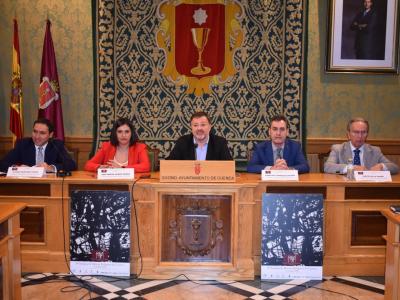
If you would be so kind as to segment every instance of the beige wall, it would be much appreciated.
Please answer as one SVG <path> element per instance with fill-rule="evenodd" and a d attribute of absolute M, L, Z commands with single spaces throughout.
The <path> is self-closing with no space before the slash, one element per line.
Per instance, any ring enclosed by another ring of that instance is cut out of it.
<path fill-rule="evenodd" d="M 9 136 L 8 124 L 11 68 L 12 19 L 16 11 L 18 17 L 22 60 L 22 69 L 26 127 L 25 134 L 30 134 L 30 126 L 37 113 L 37 92 L 46 19 L 47 13 L 52 23 L 52 33 L 57 59 L 63 105 L 66 136 L 92 137 L 93 93 L 93 75 L 91 13 L 90 1 L 70 0 L 1 0 L 0 8 L 0 85 L 0 136 Z M 400 107 L 399 103 L 400 87 L 400 76 L 382 75 L 360 75 L 324 74 L 326 27 L 326 1 L 313 1 L 309 0 L 309 30 L 307 92 L 307 136 L 311 138 L 340 138 L 344 136 L 346 121 L 352 116 L 358 115 L 369 119 L 372 125 L 370 137 L 384 139 L 400 139 Z"/>
<path fill-rule="evenodd" d="M 339 138 L 345 135 L 346 121 L 353 116 L 361 116 L 367 118 L 370 122 L 371 128 L 369 137 L 383 139 L 400 139 L 400 77 L 392 75 L 361 75 L 339 74 L 328 74 L 324 73 L 326 43 L 327 1 L 317 1 L 309 0 L 308 64 L 307 89 L 307 138 Z"/>
<path fill-rule="evenodd" d="M 9 136 L 9 108 L 11 73 L 11 58 L 13 27 L 12 19 L 16 13 L 19 27 L 24 105 L 25 135 L 30 135 L 32 122 L 37 117 L 38 101 L 38 89 L 40 73 L 42 52 L 46 21 L 47 15 L 52 23 L 51 29 L 56 55 L 62 101 L 65 132 L 66 136 L 74 136 L 91 137 L 93 125 L 93 66 L 91 16 L 91 1 L 69 0 L 1 0 L 0 5 L 0 109 L 0 136 Z"/>

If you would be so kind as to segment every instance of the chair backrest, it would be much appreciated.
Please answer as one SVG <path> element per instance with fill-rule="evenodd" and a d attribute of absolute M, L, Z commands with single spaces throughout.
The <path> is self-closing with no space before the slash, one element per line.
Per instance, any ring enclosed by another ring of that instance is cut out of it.
<path fill-rule="evenodd" d="M 308 153 L 307 156 L 307 160 L 310 168 L 310 172 L 313 173 L 320 173 L 321 171 L 321 167 L 320 163 L 319 154 L 315 153 Z"/>
<path fill-rule="evenodd" d="M 159 169 L 159 154 L 160 150 L 153 148 L 147 147 L 149 158 L 151 165 L 151 172 L 158 171 Z"/>
<path fill-rule="evenodd" d="M 246 154 L 247 158 L 247 161 L 251 161 L 250 160 L 253 154 L 253 149 L 249 150 L 251 149 L 248 149 Z"/>
<path fill-rule="evenodd" d="M 67 152 L 70 156 L 76 163 L 77 165 L 78 163 L 79 149 L 77 148 L 67 148 L 66 146 L 66 150 Z"/>
<path fill-rule="evenodd" d="M 329 157 L 330 151 L 326 153 L 319 153 L 318 155 L 320 168 L 320 172 L 323 173 L 324 173 L 324 165 L 328 158 Z"/>

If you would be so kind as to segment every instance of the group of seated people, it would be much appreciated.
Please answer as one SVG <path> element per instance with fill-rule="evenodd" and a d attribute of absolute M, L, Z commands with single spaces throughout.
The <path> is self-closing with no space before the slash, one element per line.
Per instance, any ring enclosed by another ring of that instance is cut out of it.
<path fill-rule="evenodd" d="M 48 172 L 55 172 L 59 170 L 72 171 L 77 169 L 76 163 L 68 153 L 62 141 L 53 138 L 54 127 L 48 119 L 40 118 L 33 123 L 32 137 L 19 140 L 11 151 L 0 161 L 0 171 L 5 172 L 11 166 L 37 166 L 42 167 Z M 388 170 L 392 174 L 398 173 L 399 167 L 383 155 L 379 147 L 373 146 L 366 143 L 369 130 L 369 124 L 367 120 L 360 118 L 354 118 L 347 124 L 347 133 L 348 141 L 341 144 L 333 145 L 324 167 L 325 173 L 346 174 L 349 161 L 353 163 L 355 170 Z M 247 166 L 247 171 L 253 173 L 259 173 L 263 170 L 281 170 L 296 169 L 300 173 L 307 173 L 310 169 L 299 142 L 287 138 L 289 132 L 288 121 L 285 116 L 279 115 L 271 119 L 269 131 L 270 140 L 256 144 Z M 99 168 L 134 168 L 136 172 L 149 172 L 151 168 L 146 145 L 139 142 L 132 123 L 128 119 L 122 118 L 115 121 L 111 133 L 109 142 L 104 142 L 96 154 L 86 162 L 84 169 L 88 171 L 95 171 Z M 172 151 L 166 159 L 173 160 L 233 160 L 226 139 L 216 135 L 211 132 L 212 125 L 208 116 L 205 112 L 195 112 L 190 119 L 191 133 L 183 136 L 178 139 Z"/>

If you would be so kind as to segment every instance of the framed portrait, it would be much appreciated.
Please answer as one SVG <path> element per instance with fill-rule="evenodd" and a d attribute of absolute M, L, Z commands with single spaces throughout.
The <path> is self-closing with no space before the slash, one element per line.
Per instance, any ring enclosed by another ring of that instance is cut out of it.
<path fill-rule="evenodd" d="M 398 74 L 399 70 L 398 64 L 399 60 L 399 0 L 329 0 L 327 45 L 326 72 L 355 73 L 387 73 Z"/>

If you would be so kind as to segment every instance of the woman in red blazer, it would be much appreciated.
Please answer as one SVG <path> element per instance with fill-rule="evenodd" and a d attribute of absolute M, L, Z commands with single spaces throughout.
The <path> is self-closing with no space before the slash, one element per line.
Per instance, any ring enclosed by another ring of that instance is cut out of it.
<path fill-rule="evenodd" d="M 138 139 L 134 131 L 134 127 L 129 120 L 125 118 L 121 118 L 115 122 L 111 132 L 110 142 L 104 142 L 98 151 L 85 165 L 85 171 L 97 171 L 98 168 L 122 168 L 120 167 L 134 168 L 136 172 L 150 172 L 150 162 L 146 146 L 145 144 L 137 142 Z"/>

